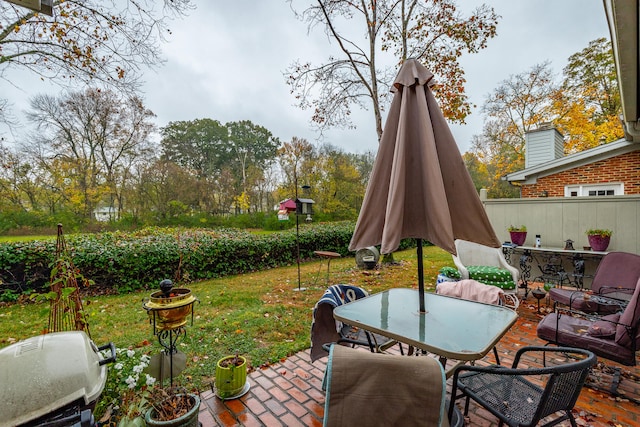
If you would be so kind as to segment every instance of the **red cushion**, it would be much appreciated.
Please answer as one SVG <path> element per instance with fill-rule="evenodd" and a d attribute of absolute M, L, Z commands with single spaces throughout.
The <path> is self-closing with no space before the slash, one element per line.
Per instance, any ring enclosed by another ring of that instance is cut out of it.
<path fill-rule="evenodd" d="M 602 337 L 604 338 L 609 337 L 613 338 L 616 334 L 616 324 L 619 320 L 621 314 L 615 313 L 617 314 L 613 314 L 605 316 L 602 319 L 595 322 L 590 326 L 587 332 L 589 335 L 594 336 Z"/>
<path fill-rule="evenodd" d="M 601 287 L 618 287 L 630 289 L 634 289 L 634 286 L 640 277 L 640 255 L 623 252 L 611 252 L 604 256 L 598 266 L 593 278 L 591 289 L 598 294 Z"/>

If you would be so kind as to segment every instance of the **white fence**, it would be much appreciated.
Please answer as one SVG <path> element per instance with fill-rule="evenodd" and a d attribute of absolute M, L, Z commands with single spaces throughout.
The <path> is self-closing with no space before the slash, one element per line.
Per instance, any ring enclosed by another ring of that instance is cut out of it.
<path fill-rule="evenodd" d="M 576 250 L 589 245 L 585 230 L 596 228 L 614 230 L 607 251 L 621 251 L 640 254 L 640 195 L 628 196 L 553 198 L 491 199 L 482 200 L 489 218 L 500 241 L 511 241 L 507 228 L 511 225 L 526 225 L 528 234 L 525 245 L 533 246 L 537 234 L 541 235 L 542 247 L 564 247 L 566 239 L 573 239 Z"/>

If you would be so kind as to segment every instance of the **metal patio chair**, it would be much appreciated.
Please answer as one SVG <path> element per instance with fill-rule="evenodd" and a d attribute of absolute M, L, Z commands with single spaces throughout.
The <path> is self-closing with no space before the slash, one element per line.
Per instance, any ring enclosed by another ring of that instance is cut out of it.
<path fill-rule="evenodd" d="M 453 407 L 451 417 L 447 418 L 446 380 L 443 366 L 433 357 L 404 357 L 388 354 L 377 354 L 360 351 L 338 345 L 331 345 L 322 388 L 326 393 L 325 397 L 324 426 L 380 426 L 419 425 L 439 427 L 462 427 L 463 419 L 460 411 Z"/>
<path fill-rule="evenodd" d="M 592 281 L 591 292 L 597 296 L 621 298 L 628 300 L 636 287 L 636 283 L 640 277 L 640 255 L 623 252 L 610 252 L 602 258 L 597 268 Z M 619 307 L 598 303 L 598 298 L 590 299 L 583 298 L 585 291 L 579 290 L 553 288 L 549 290 L 549 298 L 555 303 L 568 306 L 570 310 L 576 310 L 589 313 L 609 314 L 619 310 Z"/>
<path fill-rule="evenodd" d="M 401 354 L 404 354 L 402 344 L 388 338 L 335 320 L 333 316 L 333 308 L 367 296 L 367 292 L 359 287 L 345 284 L 331 285 L 316 304 L 313 311 L 313 320 L 311 328 L 311 358 L 312 362 L 328 354 L 325 345 L 332 343 L 347 344 L 351 346 L 364 346 L 369 348 L 371 352 L 383 352 L 397 343 L 399 345 Z"/>
<path fill-rule="evenodd" d="M 571 413 L 591 368 L 596 364 L 596 355 L 587 350 L 561 347 L 529 346 L 521 348 L 516 354 L 512 367 L 508 368 L 494 365 L 485 367 L 464 365 L 457 368 L 454 374 L 451 395 L 453 401 L 461 397 L 466 397 L 464 415 L 468 414 L 469 399 L 472 399 L 490 412 L 500 420 L 499 426 L 505 425 L 522 427 L 536 426 L 542 419 L 561 411 L 562 415 L 546 423 L 543 427 L 555 425 L 567 419 L 573 427 L 577 425 Z M 548 353 L 553 355 L 553 360 L 568 359 L 567 363 L 539 368 L 518 368 L 521 357 L 533 353 L 543 359 Z M 449 410 L 450 417 L 454 408 L 452 404 Z"/>
<path fill-rule="evenodd" d="M 600 357 L 628 366 L 636 366 L 636 353 L 640 348 L 640 279 L 638 279 L 632 298 L 622 313 L 615 313 L 604 316 L 594 316 L 557 306 L 555 311 L 545 316 L 537 326 L 537 336 L 551 344 L 583 348 L 591 351 Z M 617 388 L 622 378 L 620 367 L 614 367 L 614 374 L 611 387 L 608 391 L 614 395 L 618 395 Z"/>

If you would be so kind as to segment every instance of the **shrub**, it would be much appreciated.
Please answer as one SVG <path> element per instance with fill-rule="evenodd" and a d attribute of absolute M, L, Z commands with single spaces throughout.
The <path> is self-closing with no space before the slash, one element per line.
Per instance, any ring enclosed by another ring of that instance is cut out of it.
<path fill-rule="evenodd" d="M 66 243 L 74 264 L 84 276 L 99 286 L 121 293 L 143 288 L 155 288 L 160 280 L 168 278 L 184 282 L 232 275 L 292 264 L 296 262 L 297 253 L 295 229 L 270 234 L 256 235 L 241 230 L 228 228 L 208 229 L 161 228 L 151 227 L 130 233 L 110 232 L 67 236 Z M 0 244 L 0 280 L 20 282 L 24 290 L 32 289 L 41 290 L 48 284 L 51 264 L 55 255 L 55 240 Z M 301 224 L 299 232 L 300 255 L 302 259 L 311 258 L 314 250 L 328 250 L 349 256 L 348 246 L 354 227 L 353 221 L 322 224 Z"/>

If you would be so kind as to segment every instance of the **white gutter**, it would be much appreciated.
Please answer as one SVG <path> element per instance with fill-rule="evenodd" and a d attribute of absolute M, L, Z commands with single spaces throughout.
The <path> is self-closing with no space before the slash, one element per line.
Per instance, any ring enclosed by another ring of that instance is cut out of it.
<path fill-rule="evenodd" d="M 609 27 L 618 79 L 622 108 L 622 118 L 625 134 L 625 138 L 629 141 L 640 142 L 640 110 L 638 104 L 639 83 L 638 78 L 638 55 L 640 43 L 638 30 L 639 20 L 639 13 L 638 0 L 603 0 L 604 8 Z"/>

